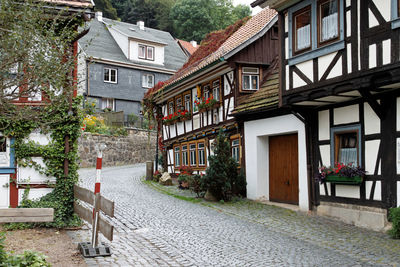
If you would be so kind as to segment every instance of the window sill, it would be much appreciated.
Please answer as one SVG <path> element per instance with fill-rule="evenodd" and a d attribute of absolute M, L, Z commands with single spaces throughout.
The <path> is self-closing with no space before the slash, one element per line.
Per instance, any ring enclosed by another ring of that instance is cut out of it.
<path fill-rule="evenodd" d="M 106 83 L 117 84 L 117 82 L 108 81 L 104 81 L 104 83 Z"/>
<path fill-rule="evenodd" d="M 291 57 L 288 61 L 288 65 L 290 66 L 310 60 L 319 57 L 345 48 L 345 44 L 344 40 L 342 40 L 337 42 L 315 49 L 296 56 Z"/>
<path fill-rule="evenodd" d="M 391 25 L 392 29 L 396 29 L 400 27 L 400 18 L 396 18 L 392 20 Z"/>

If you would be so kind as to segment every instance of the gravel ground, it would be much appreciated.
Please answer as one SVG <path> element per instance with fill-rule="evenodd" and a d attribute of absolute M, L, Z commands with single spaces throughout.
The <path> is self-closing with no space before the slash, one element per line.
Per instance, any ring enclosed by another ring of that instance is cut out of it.
<path fill-rule="evenodd" d="M 6 237 L 5 246 L 6 250 L 10 252 L 12 251 L 16 254 L 21 254 L 27 250 L 35 251 L 44 254 L 47 258 L 46 260 L 54 266 L 59 267 L 70 267 L 87 266 L 83 258 L 78 251 L 75 245 L 74 246 L 71 239 L 64 230 L 59 231 L 55 229 L 41 228 L 35 228 L 37 229 L 32 229 L 9 231 L 6 232 Z"/>
<path fill-rule="evenodd" d="M 341 266 L 400 266 L 400 241 L 388 239 L 386 234 L 369 231 L 322 218 L 300 214 L 284 209 L 248 201 L 240 201 L 232 204 L 208 203 L 195 203 L 178 199 L 162 193 L 140 180 L 145 171 L 145 164 L 131 166 L 108 168 L 103 168 L 101 191 L 104 196 L 115 201 L 115 218 L 111 219 L 115 227 L 114 240 L 110 245 L 113 253 L 111 257 L 87 259 L 86 263 L 90 266 Z M 80 169 L 81 184 L 90 189 L 94 188 L 95 169 Z M 78 231 L 70 233 L 76 242 L 89 237 L 89 232 Z"/>

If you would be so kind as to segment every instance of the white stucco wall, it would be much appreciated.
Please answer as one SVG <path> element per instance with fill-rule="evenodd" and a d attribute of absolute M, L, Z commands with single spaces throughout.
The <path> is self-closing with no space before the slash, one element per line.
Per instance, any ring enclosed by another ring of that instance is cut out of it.
<path fill-rule="evenodd" d="M 8 208 L 9 204 L 9 185 L 10 175 L 8 174 L 0 174 L 0 208 Z"/>
<path fill-rule="evenodd" d="M 246 168 L 247 190 L 247 198 L 254 199 L 264 198 L 269 199 L 269 176 L 268 161 L 269 147 L 268 136 L 298 133 L 298 148 L 299 198 L 299 208 L 304 211 L 307 211 L 309 207 L 308 194 L 309 196 L 308 187 L 307 172 L 305 128 L 303 123 L 293 115 L 286 115 L 276 117 L 246 122 L 244 123 L 245 139 Z"/>

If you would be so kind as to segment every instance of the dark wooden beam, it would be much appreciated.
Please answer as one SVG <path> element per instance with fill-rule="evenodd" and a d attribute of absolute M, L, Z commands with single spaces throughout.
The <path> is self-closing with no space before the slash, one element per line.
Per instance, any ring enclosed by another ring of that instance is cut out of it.
<path fill-rule="evenodd" d="M 369 90 L 368 88 L 360 88 L 358 90 L 362 97 L 364 97 L 367 101 L 371 107 L 380 119 L 383 119 L 385 114 L 385 112 L 383 108 L 372 95 Z"/>

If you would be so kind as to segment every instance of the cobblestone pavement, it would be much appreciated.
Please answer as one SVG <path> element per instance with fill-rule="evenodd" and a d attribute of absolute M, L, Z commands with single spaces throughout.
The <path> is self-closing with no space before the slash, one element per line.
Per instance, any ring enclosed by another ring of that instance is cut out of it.
<path fill-rule="evenodd" d="M 208 203 L 194 203 L 178 199 L 155 190 L 140 180 L 145 171 L 145 165 L 139 165 L 109 168 L 103 169 L 101 191 L 104 196 L 115 201 L 115 218 L 111 219 L 115 227 L 114 240 L 110 245 L 113 253 L 111 257 L 99 257 L 85 260 L 89 266 L 400 266 L 400 241 L 390 239 L 387 235 L 362 229 L 314 216 L 309 216 L 284 209 L 248 201 L 241 201 L 232 204 Z M 80 169 L 81 185 L 92 190 L 94 186 L 95 169 Z M 89 241 L 89 231 L 76 231 L 71 233 L 76 242 Z"/>

